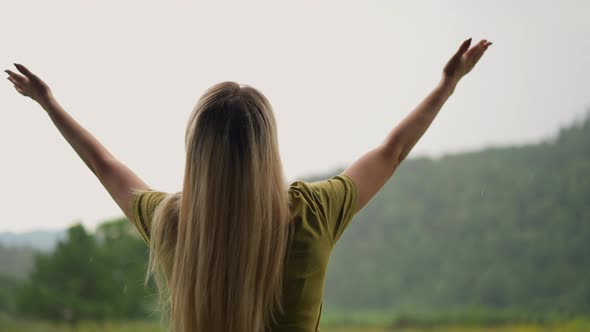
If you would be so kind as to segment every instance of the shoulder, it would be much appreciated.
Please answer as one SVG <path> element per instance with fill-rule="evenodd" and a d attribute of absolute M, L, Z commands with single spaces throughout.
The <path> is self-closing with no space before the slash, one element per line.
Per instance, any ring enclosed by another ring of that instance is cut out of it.
<path fill-rule="evenodd" d="M 309 181 L 297 180 L 289 184 L 289 197 L 291 210 L 293 217 L 302 219 L 304 223 L 314 224 L 318 222 L 325 225 L 329 223 L 330 218 L 336 217 L 337 209 L 343 205 L 345 199 L 354 198 L 356 191 L 355 185 L 351 178 L 343 174 L 339 174 L 330 177 L 324 180 Z"/>
<path fill-rule="evenodd" d="M 324 224 L 325 216 L 319 203 L 317 195 L 311 183 L 303 180 L 295 180 L 289 186 L 289 203 L 292 221 L 297 229 L 304 228 L 319 228 Z"/>
<path fill-rule="evenodd" d="M 308 200 L 311 198 L 312 192 L 312 188 L 310 187 L 310 183 L 307 182 L 302 180 L 296 180 L 289 185 L 289 193 L 291 197 L 296 198 L 302 200 Z"/>
<path fill-rule="evenodd" d="M 293 212 L 296 212 L 304 208 L 307 210 L 311 210 L 314 214 L 320 213 L 319 209 L 321 208 L 320 203 L 317 187 L 314 182 L 310 182 L 301 180 L 297 180 L 292 182 L 289 186 L 289 191 L 290 205 Z"/>
<path fill-rule="evenodd" d="M 150 188 L 139 190 L 135 190 L 131 193 L 133 193 L 133 198 L 135 201 L 150 200 L 150 201 L 156 199 L 156 200 L 161 199 L 167 195 L 168 193 L 154 189 L 150 187 Z"/>
<path fill-rule="evenodd" d="M 133 212 L 135 212 L 135 215 L 147 214 L 151 213 L 154 208 L 169 194 L 165 192 L 156 190 L 151 188 L 146 189 L 133 191 L 133 197 L 132 202 Z"/>
<path fill-rule="evenodd" d="M 324 180 L 310 181 L 310 182 L 299 180 L 292 182 L 289 187 L 290 196 L 296 199 L 302 200 L 316 208 L 320 208 L 320 205 L 328 205 L 331 201 L 347 194 L 351 196 L 356 196 L 357 192 L 357 188 L 355 183 L 348 175 L 342 174 L 338 174 Z"/>
<path fill-rule="evenodd" d="M 165 192 L 156 190 L 152 188 L 133 191 L 132 208 L 132 219 L 130 220 L 135 226 L 144 240 L 148 242 L 150 237 L 152 220 L 155 210 L 164 199 L 171 194 Z"/>
<path fill-rule="evenodd" d="M 296 210 L 298 208 L 308 216 L 308 223 L 312 224 L 316 227 L 322 227 L 329 235 L 331 243 L 335 244 L 349 224 L 355 214 L 358 194 L 358 190 L 354 181 L 348 175 L 342 174 L 338 174 L 324 180 L 310 182 L 300 181 L 296 181 L 292 183 L 290 189 Z M 309 211 L 312 211 L 316 220 L 312 221 Z"/>

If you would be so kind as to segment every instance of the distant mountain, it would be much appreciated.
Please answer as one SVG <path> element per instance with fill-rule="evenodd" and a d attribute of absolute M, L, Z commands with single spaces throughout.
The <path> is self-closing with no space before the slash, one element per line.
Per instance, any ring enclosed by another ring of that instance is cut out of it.
<path fill-rule="evenodd" d="M 5 247 L 0 245 L 0 276 L 9 276 L 15 279 L 23 279 L 27 277 L 33 265 L 34 256 L 36 252 L 35 250 L 29 247 Z"/>
<path fill-rule="evenodd" d="M 24 233 L 0 232 L 0 245 L 7 247 L 29 247 L 41 251 L 47 252 L 53 250 L 58 242 L 66 237 L 66 230 L 44 231 L 33 231 Z"/>

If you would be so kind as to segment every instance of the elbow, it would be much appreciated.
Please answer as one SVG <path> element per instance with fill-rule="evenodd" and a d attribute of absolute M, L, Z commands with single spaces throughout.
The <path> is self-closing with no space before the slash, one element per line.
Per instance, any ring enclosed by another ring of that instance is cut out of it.
<path fill-rule="evenodd" d="M 402 146 L 396 144 L 394 145 L 383 144 L 380 148 L 383 157 L 389 165 L 396 167 L 404 160 L 407 155 L 404 151 Z"/>
<path fill-rule="evenodd" d="M 96 176 L 101 176 L 99 175 L 105 174 L 111 171 L 115 162 L 117 162 L 118 161 L 113 158 L 108 157 L 106 158 L 96 158 L 96 159 L 93 163 L 88 163 L 91 170 Z"/>
<path fill-rule="evenodd" d="M 409 153 L 405 151 L 401 151 L 396 157 L 396 164 L 398 165 L 402 163 L 406 158 L 408 154 Z"/>

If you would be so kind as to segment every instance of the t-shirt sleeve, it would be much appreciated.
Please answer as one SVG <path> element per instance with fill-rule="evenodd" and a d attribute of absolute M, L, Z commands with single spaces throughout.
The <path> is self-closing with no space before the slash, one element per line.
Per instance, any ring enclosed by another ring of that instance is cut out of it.
<path fill-rule="evenodd" d="M 324 212 L 332 242 L 332 246 L 336 243 L 352 219 L 356 208 L 357 196 L 357 187 L 353 180 L 348 175 L 340 174 L 329 179 L 310 183 L 310 187 L 316 199 L 320 209 Z"/>
<path fill-rule="evenodd" d="M 132 201 L 132 219 L 131 221 L 137 229 L 143 240 L 149 245 L 149 241 L 151 232 L 151 221 L 155 210 L 158 205 L 165 197 L 167 193 L 151 189 L 134 193 Z"/>

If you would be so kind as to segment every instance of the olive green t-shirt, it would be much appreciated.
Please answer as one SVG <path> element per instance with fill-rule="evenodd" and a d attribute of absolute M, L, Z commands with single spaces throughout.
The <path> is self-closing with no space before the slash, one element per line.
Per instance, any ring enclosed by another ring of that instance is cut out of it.
<path fill-rule="evenodd" d="M 277 323 L 273 327 L 272 332 L 314 332 L 319 331 L 318 327 L 321 314 L 325 276 L 330 254 L 335 244 L 351 221 L 356 207 L 358 193 L 356 185 L 348 175 L 340 174 L 325 180 L 313 182 L 296 181 L 290 184 L 289 189 L 290 208 L 294 230 L 286 256 L 284 294 L 285 314 L 277 318 Z M 133 222 L 145 242 L 149 243 L 150 222 L 154 209 L 168 193 L 151 190 L 134 196 L 132 206 Z"/>

